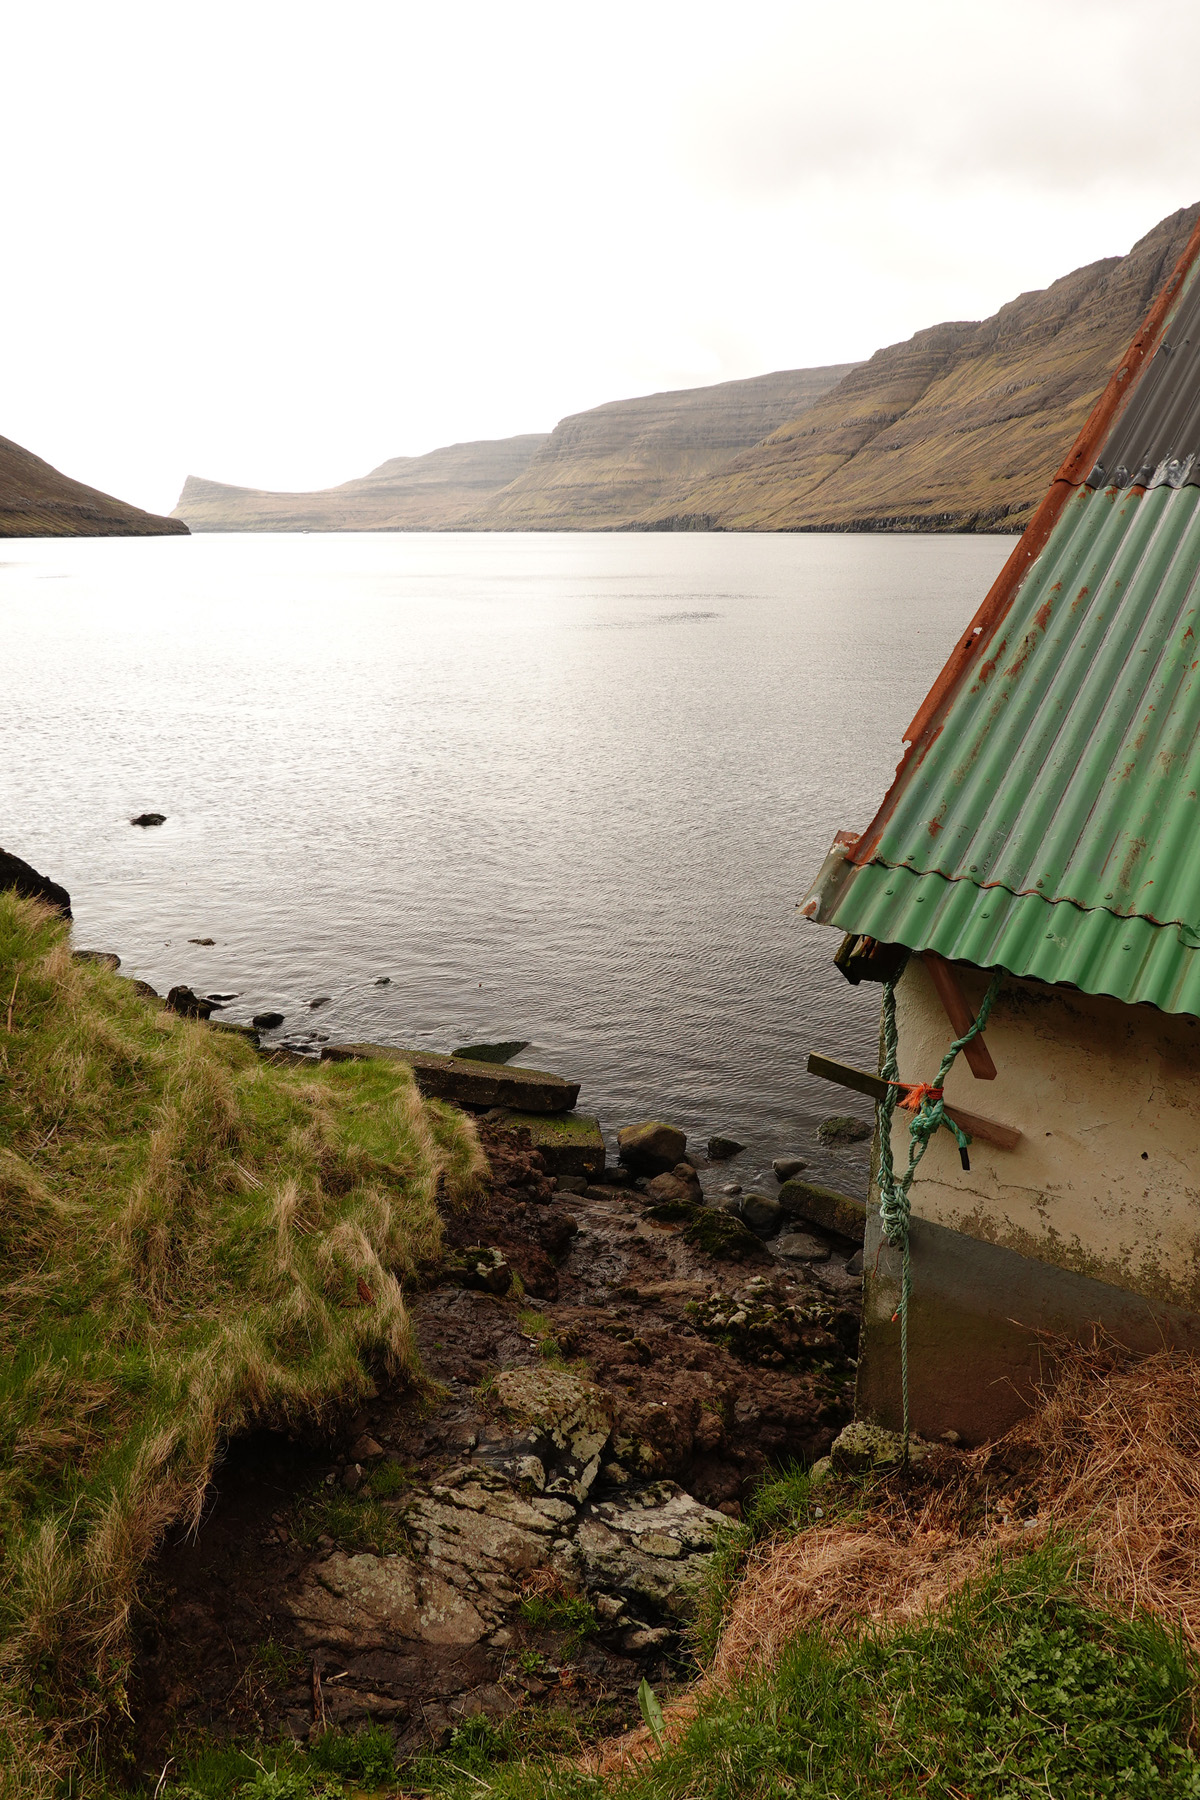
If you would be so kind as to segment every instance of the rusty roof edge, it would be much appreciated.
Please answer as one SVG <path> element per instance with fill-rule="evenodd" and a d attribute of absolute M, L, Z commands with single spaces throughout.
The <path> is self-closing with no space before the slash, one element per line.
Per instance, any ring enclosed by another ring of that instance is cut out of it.
<path fill-rule="evenodd" d="M 871 822 L 848 854 L 856 866 L 872 861 L 884 827 L 891 814 L 909 764 L 941 728 L 940 721 L 970 665 L 974 653 L 1006 615 L 1029 568 L 1043 550 L 1066 505 L 1091 470 L 1098 451 L 1121 408 L 1136 388 L 1136 377 L 1160 337 L 1169 312 L 1200 253 L 1200 223 L 1198 219 L 1186 247 L 1092 411 L 1039 506 L 964 633 L 956 643 L 942 669 L 903 736 L 904 749 L 892 783 Z"/>

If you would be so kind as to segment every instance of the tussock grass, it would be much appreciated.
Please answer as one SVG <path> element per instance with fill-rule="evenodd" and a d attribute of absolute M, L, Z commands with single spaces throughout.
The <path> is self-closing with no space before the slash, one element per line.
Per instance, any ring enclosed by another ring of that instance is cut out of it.
<path fill-rule="evenodd" d="M 406 1071 L 392 1064 L 338 1064 L 305 1071 L 265 1065 L 242 1040 L 154 1008 L 105 968 L 72 961 L 66 925 L 38 904 L 0 893 L 0 1296 L 0 1675 L 9 1696 L 7 1747 L 0 1740 L 0 1788 L 34 1795 L 57 1750 L 124 1703 L 129 1623 L 143 1567 L 169 1523 L 197 1524 L 221 1440 L 254 1424 L 309 1421 L 334 1402 L 370 1391 L 372 1366 L 413 1376 L 417 1366 L 401 1281 L 440 1251 L 437 1191 L 465 1199 L 485 1168 L 474 1132 L 461 1113 L 422 1101 Z M 37 1757 L 29 1751 L 35 1719 L 46 1727 Z"/>

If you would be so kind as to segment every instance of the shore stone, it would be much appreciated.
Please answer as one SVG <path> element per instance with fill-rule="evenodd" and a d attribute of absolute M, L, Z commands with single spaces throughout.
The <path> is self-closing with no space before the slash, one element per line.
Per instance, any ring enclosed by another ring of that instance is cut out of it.
<path fill-rule="evenodd" d="M 772 1170 L 778 1181 L 782 1183 L 799 1175 L 807 1166 L 804 1160 L 797 1158 L 777 1158 L 772 1161 Z"/>
<path fill-rule="evenodd" d="M 279 1028 L 284 1022 L 284 1015 L 274 1011 L 265 1011 L 253 1016 L 252 1023 L 256 1029 L 265 1030 L 271 1030 Z"/>
<path fill-rule="evenodd" d="M 613 1416 L 611 1399 L 598 1385 L 565 1371 L 542 1368 L 526 1368 L 500 1372 L 491 1391 L 500 1410 L 510 1422 L 505 1440 L 490 1456 L 497 1467 L 515 1472 L 520 1465 L 523 1476 L 537 1486 L 539 1465 L 546 1494 L 582 1500 L 598 1475 L 603 1451 L 611 1435 Z M 481 1446 L 481 1457 L 487 1458 L 487 1446 Z"/>
<path fill-rule="evenodd" d="M 114 952 L 107 952 L 84 949 L 72 950 L 72 960 L 91 963 L 108 969 L 114 972 L 121 968 L 121 958 Z"/>
<path fill-rule="evenodd" d="M 690 1164 L 680 1163 L 673 1170 L 653 1177 L 648 1183 L 646 1189 L 647 1196 L 655 1202 L 674 1200 L 690 1201 L 699 1204 L 704 1199 L 697 1173 Z"/>
<path fill-rule="evenodd" d="M 785 1214 L 778 1199 L 763 1193 L 751 1190 L 744 1195 L 741 1202 L 740 1215 L 745 1224 L 759 1237 L 768 1237 L 778 1230 Z"/>
<path fill-rule="evenodd" d="M 726 1161 L 743 1151 L 747 1147 L 731 1137 L 719 1135 L 710 1136 L 707 1143 L 707 1152 L 711 1161 Z"/>
<path fill-rule="evenodd" d="M 864 1267 L 864 1252 L 860 1247 L 848 1261 L 846 1265 L 846 1272 L 852 1276 L 862 1276 Z"/>
<path fill-rule="evenodd" d="M 684 1159 L 687 1139 L 683 1131 L 663 1121 L 647 1121 L 621 1129 L 618 1134 L 620 1161 L 636 1173 L 654 1176 L 670 1172 Z"/>
<path fill-rule="evenodd" d="M 807 1233 L 799 1232 L 790 1232 L 779 1238 L 775 1247 L 778 1254 L 786 1259 L 810 1262 L 823 1262 L 829 1260 L 831 1253 L 829 1244 Z"/>
<path fill-rule="evenodd" d="M 491 1043 L 473 1044 L 456 1048 L 450 1053 L 453 1058 L 500 1064 L 508 1063 L 514 1057 L 529 1047 L 529 1040 L 507 1040 Z"/>
<path fill-rule="evenodd" d="M 818 1126 L 817 1135 L 822 1143 L 828 1145 L 840 1145 L 863 1141 L 871 1137 L 873 1132 L 873 1126 L 857 1118 L 846 1115 L 835 1115 L 826 1119 Z"/>
<path fill-rule="evenodd" d="M 798 1218 L 853 1241 L 862 1242 L 865 1231 L 866 1210 L 865 1203 L 819 1185 L 794 1179 L 783 1184 L 778 1195 L 779 1202 L 788 1217 Z"/>
<path fill-rule="evenodd" d="M 166 1008 L 186 1018 L 207 1020 L 214 1009 L 214 1004 L 200 996 L 196 995 L 190 987 L 180 984 L 171 988 L 166 997 Z"/>
<path fill-rule="evenodd" d="M 504 1107 L 540 1115 L 567 1113 L 575 1106 L 580 1084 L 540 1070 L 475 1061 L 415 1050 L 365 1043 L 326 1045 L 320 1054 L 323 1061 L 384 1060 L 409 1066 L 422 1096 L 485 1109 Z"/>
<path fill-rule="evenodd" d="M 132 825 L 144 828 L 156 827 L 166 822 L 166 816 L 158 812 L 144 812 L 130 819 Z"/>

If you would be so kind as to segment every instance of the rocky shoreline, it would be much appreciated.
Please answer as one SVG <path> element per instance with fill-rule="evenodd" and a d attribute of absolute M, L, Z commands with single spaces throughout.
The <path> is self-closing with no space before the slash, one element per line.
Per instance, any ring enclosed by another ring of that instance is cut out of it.
<path fill-rule="evenodd" d="M 320 1045 L 323 1061 L 388 1058 L 409 1066 L 422 1092 L 473 1114 L 490 1174 L 467 1208 L 440 1201 L 445 1251 L 406 1297 L 424 1379 L 418 1389 L 377 1371 L 372 1399 L 289 1432 L 260 1432 L 227 1444 L 210 1485 L 200 1530 L 167 1535 L 145 1589 L 122 1758 L 156 1780 L 179 1745 L 212 1739 L 307 1741 L 332 1727 L 386 1726 L 402 1758 L 445 1743 L 472 1717 L 498 1722 L 548 1710 L 596 1737 L 634 1725 L 642 1677 L 664 1692 L 694 1671 L 687 1630 L 710 1556 L 758 1481 L 775 1466 L 823 1458 L 853 1411 L 865 1207 L 852 1196 L 808 1180 L 810 1156 L 860 1182 L 862 1121 L 827 1119 L 808 1150 L 736 1179 L 749 1155 L 736 1139 L 715 1132 L 700 1155 L 677 1126 L 655 1119 L 622 1127 L 612 1162 L 599 1121 L 575 1113 L 579 1084 L 505 1062 L 516 1041 L 447 1056 L 368 1044 Z M 311 1048 L 260 1044 L 258 1029 L 213 1018 L 224 998 L 176 985 L 164 999 L 138 981 L 146 999 L 250 1040 L 266 1060 L 314 1064 Z M 20 864 L 16 876 L 69 915 L 69 897 Z M 120 971 L 116 953 L 78 949 L 73 955 Z"/>
<path fill-rule="evenodd" d="M 591 1733 L 619 1731 L 637 1721 L 636 1689 L 644 1674 L 661 1690 L 689 1673 L 687 1626 L 709 1554 L 754 1484 L 772 1465 L 824 1456 L 852 1410 L 859 1288 L 854 1241 L 812 1227 L 815 1254 L 800 1260 L 742 1227 L 733 1252 L 697 1241 L 694 1215 L 719 1209 L 652 1199 L 645 1175 L 588 1184 L 549 1176 L 527 1133 L 482 1118 L 479 1129 L 493 1172 L 485 1194 L 465 1215 L 446 1210 L 447 1260 L 409 1304 L 429 1388 L 423 1396 L 381 1381 L 370 1404 L 302 1439 L 267 1433 L 232 1447 L 217 1474 L 200 1534 L 167 1543 L 154 1573 L 132 1696 L 139 1766 L 160 1768 L 171 1742 L 198 1734 L 306 1738 L 329 1727 L 386 1723 L 402 1756 L 442 1743 L 471 1716 L 499 1721 L 532 1707 L 568 1711 Z"/>

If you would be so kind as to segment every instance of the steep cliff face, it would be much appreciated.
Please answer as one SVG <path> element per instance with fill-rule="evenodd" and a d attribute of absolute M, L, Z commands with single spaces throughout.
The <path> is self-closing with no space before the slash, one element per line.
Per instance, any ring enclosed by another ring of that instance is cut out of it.
<path fill-rule="evenodd" d="M 430 530 L 454 528 L 520 475 L 545 440 L 545 434 L 528 434 L 504 439 L 451 445 L 418 457 L 390 459 L 366 476 L 329 489 L 305 493 L 284 493 L 236 487 L 189 475 L 172 516 L 187 522 L 193 531 Z"/>
<path fill-rule="evenodd" d="M 1022 295 L 981 324 L 944 324 L 877 353 L 804 414 L 709 477 L 644 510 L 638 523 L 662 529 L 1018 529 L 1029 517 L 1189 237 L 1200 209 L 1196 205 L 1161 222 L 1124 257 L 1105 259 L 1076 271 L 1043 290 Z"/>
<path fill-rule="evenodd" d="M 523 473 L 470 522 L 480 528 L 582 530 L 619 526 L 678 488 L 728 464 L 731 458 L 811 407 L 856 366 L 842 365 L 777 372 L 765 376 L 611 402 L 562 420 L 544 442 Z"/>
<path fill-rule="evenodd" d="M 187 524 L 144 511 L 71 479 L 15 442 L 0 437 L 0 538 L 43 536 L 98 536 L 187 534 Z"/>

